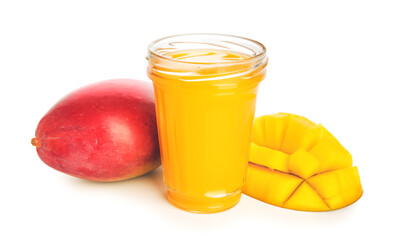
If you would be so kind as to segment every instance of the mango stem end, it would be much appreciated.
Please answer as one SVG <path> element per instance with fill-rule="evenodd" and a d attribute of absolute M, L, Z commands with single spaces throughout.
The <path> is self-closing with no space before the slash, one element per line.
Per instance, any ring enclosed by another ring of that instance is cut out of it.
<path fill-rule="evenodd" d="M 39 147 L 40 143 L 40 140 L 37 138 L 32 138 L 31 140 L 31 144 L 34 146 Z"/>

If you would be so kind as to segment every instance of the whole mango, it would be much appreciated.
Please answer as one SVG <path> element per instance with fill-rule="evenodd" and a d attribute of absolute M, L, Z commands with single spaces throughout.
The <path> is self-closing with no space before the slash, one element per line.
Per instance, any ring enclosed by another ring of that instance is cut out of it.
<path fill-rule="evenodd" d="M 37 127 L 35 135 L 31 142 L 37 148 L 37 152 L 42 161 L 52 168 L 75 177 L 94 181 L 105 182 L 124 180 L 142 175 L 160 166 L 160 157 L 157 130 L 153 89 L 151 83 L 136 80 L 124 79 L 115 79 L 95 83 L 79 89 L 69 94 L 52 107 L 40 121 Z"/>

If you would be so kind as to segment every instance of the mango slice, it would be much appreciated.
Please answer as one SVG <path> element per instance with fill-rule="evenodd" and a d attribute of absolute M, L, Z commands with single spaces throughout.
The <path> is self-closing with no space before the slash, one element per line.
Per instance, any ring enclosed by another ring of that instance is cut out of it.
<path fill-rule="evenodd" d="M 318 125 L 303 117 L 287 113 L 279 113 L 256 118 L 253 131 L 250 155 L 246 182 L 242 190 L 247 195 L 273 205 L 294 210 L 307 211 L 327 211 L 341 208 L 351 204 L 358 200 L 363 192 L 357 167 L 352 167 L 352 159 L 351 155 L 330 132 L 321 125 Z"/>

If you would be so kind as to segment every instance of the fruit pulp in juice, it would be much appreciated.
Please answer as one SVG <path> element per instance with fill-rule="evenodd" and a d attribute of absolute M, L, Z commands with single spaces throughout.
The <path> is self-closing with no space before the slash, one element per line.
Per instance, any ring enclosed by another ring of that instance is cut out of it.
<path fill-rule="evenodd" d="M 163 55 L 167 58 L 192 64 L 199 63 L 197 67 L 189 70 L 170 62 L 168 68 L 169 74 L 161 70 L 156 74 L 149 74 L 154 84 L 163 170 L 164 181 L 168 189 L 168 198 L 175 205 L 189 211 L 196 212 L 218 212 L 232 207 L 239 201 L 242 187 L 244 183 L 249 152 L 251 133 L 254 118 L 255 104 L 258 83 L 264 77 L 264 73 L 252 76 L 241 70 L 248 70 L 249 63 L 218 65 L 212 63 L 228 63 L 248 59 L 249 55 L 228 51 L 200 49 L 199 50 L 181 51 L 173 52 Z M 251 86 L 241 84 L 244 82 L 257 82 Z"/>

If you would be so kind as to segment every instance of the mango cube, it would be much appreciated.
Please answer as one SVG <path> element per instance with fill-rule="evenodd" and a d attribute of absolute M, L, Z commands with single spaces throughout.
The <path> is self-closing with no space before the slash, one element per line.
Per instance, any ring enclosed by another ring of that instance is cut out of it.
<path fill-rule="evenodd" d="M 358 169 L 357 167 L 351 167 L 328 172 L 317 175 L 307 180 L 307 181 L 321 196 L 328 204 L 332 209 L 340 208 L 350 204 L 357 200 L 362 195 L 362 191 Z"/>
<path fill-rule="evenodd" d="M 260 146 L 265 146 L 265 118 L 256 118 L 254 121 L 254 123 L 252 133 L 252 142 Z"/>
<path fill-rule="evenodd" d="M 291 155 L 290 154 L 289 163 L 289 171 L 299 176 L 304 179 L 306 179 L 315 174 L 316 174 L 320 164 L 319 165 L 319 160 L 306 151 L 302 149 L 300 149 Z"/>
<path fill-rule="evenodd" d="M 282 206 L 296 189 L 303 181 L 303 179 L 297 177 L 292 175 L 283 173 L 276 171 L 271 171 L 272 177 L 271 181 L 272 180 L 275 184 L 268 184 L 267 182 L 267 190 L 265 198 L 269 203 L 278 206 Z"/>
<path fill-rule="evenodd" d="M 290 121 L 292 117 L 290 114 L 284 113 L 277 113 L 279 114 L 275 114 L 269 115 L 270 116 L 265 119 L 265 146 L 276 150 L 280 150 L 281 145 L 283 141 L 285 133 L 288 127 Z"/>
<path fill-rule="evenodd" d="M 309 211 L 325 211 L 330 210 L 329 206 L 327 204 L 305 180 L 299 187 L 292 195 L 284 205 L 283 207 L 296 210 Z"/>
<path fill-rule="evenodd" d="M 260 146 L 264 146 L 276 150 L 280 150 L 280 146 L 282 142 L 287 128 L 292 117 L 292 114 L 282 113 L 278 113 L 274 114 L 261 118 L 256 118 L 253 129 L 253 142 Z"/>
<path fill-rule="evenodd" d="M 242 190 L 248 192 L 248 195 L 252 197 L 260 200 L 265 199 L 265 195 L 266 197 L 268 183 L 272 181 L 272 175 L 269 169 L 264 169 L 265 167 L 250 163 L 247 170 L 247 173 L 246 182 L 250 182 L 252 184 L 245 184 Z"/>
<path fill-rule="evenodd" d="M 264 201 L 277 206 L 282 206 L 287 200 L 295 189 L 300 185 L 303 180 L 295 176 L 268 169 L 268 168 L 251 163 L 250 163 L 248 167 L 247 178 L 246 183 L 241 191 L 246 192 L 246 194 L 259 200 Z M 277 184 L 269 184 L 274 181 Z"/>
<path fill-rule="evenodd" d="M 253 143 L 251 143 L 251 147 L 252 151 L 250 153 L 250 157 L 249 161 L 253 163 L 273 169 L 285 172 L 289 172 L 288 165 L 289 155 L 286 154 L 282 152 L 264 147 L 259 146 Z"/>
<path fill-rule="evenodd" d="M 323 133 L 320 139 L 317 144 L 310 149 L 309 153 L 316 158 L 320 160 L 319 172 L 323 172 L 330 171 L 343 168 L 352 167 L 352 157 L 351 155 L 325 128 L 323 128 Z"/>
<path fill-rule="evenodd" d="M 318 125 L 301 116 L 283 113 L 259 117 L 255 120 L 246 182 L 243 189 L 243 193 L 272 205 L 290 209 L 306 211 L 326 211 L 341 208 L 353 203 L 359 199 L 363 192 L 357 167 L 352 167 L 352 159 L 350 154 L 329 131 L 325 129 L 322 125 Z"/>
<path fill-rule="evenodd" d="M 291 154 L 299 149 L 303 149 L 308 150 L 316 144 L 320 138 L 322 133 L 322 126 L 316 124 L 305 118 L 300 116 L 294 115 L 291 120 L 289 124 L 284 138 L 281 146 L 281 150 L 286 153 Z"/>

